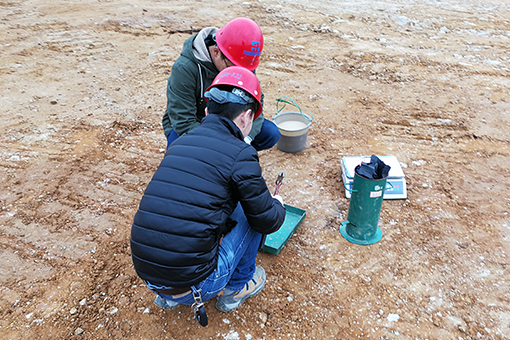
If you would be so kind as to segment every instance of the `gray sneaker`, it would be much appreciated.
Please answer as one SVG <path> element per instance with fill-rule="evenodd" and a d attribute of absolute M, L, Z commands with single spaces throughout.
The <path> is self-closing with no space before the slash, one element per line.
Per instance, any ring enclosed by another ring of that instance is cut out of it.
<path fill-rule="evenodd" d="M 217 300 L 216 307 L 220 310 L 225 312 L 229 312 L 237 308 L 244 300 L 257 294 L 262 290 L 264 286 L 266 281 L 266 276 L 265 271 L 261 266 L 257 266 L 254 274 L 252 279 L 246 283 L 243 289 L 237 292 L 233 292 L 225 293 L 225 290 L 220 293 Z"/>
<path fill-rule="evenodd" d="M 179 306 L 180 305 L 176 302 L 166 299 L 163 298 L 158 295 L 155 300 L 154 302 L 156 305 L 165 309 L 173 309 Z"/>

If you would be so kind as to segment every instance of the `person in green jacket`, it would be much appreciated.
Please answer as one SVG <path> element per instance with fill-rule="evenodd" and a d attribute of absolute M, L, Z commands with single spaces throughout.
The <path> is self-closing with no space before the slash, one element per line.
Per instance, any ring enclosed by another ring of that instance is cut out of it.
<path fill-rule="evenodd" d="M 258 65 L 263 46 L 263 36 L 260 27 L 250 19 L 241 17 L 232 20 L 222 28 L 210 27 L 205 28 L 184 42 L 181 54 L 172 67 L 167 86 L 167 106 L 162 121 L 164 132 L 167 139 L 167 148 L 180 136 L 200 125 L 205 113 L 206 102 L 204 96 L 204 92 L 212 83 L 215 77 L 224 69 L 230 66 L 239 66 L 244 67 L 254 72 Z M 271 148 L 277 143 L 280 136 L 280 132 L 274 123 L 264 118 L 262 113 L 254 122 L 251 130 L 244 140 L 258 151 Z"/>

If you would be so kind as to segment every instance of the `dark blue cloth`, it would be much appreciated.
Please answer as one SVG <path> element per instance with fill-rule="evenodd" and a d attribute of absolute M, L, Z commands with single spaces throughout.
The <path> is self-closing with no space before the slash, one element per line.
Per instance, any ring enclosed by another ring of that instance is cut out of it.
<path fill-rule="evenodd" d="M 264 121 L 260 132 L 251 143 L 255 150 L 260 151 L 272 148 L 277 143 L 279 139 L 281 134 L 277 126 L 271 121 L 264 119 Z"/>
<path fill-rule="evenodd" d="M 373 154 L 369 163 L 363 162 L 355 168 L 355 172 L 360 176 L 369 179 L 382 179 L 387 177 L 389 173 L 390 166 L 386 165 L 383 161 Z"/>
<path fill-rule="evenodd" d="M 171 144 L 179 137 L 177 133 L 176 133 L 174 129 L 171 129 L 169 134 L 167 136 L 167 150 Z"/>

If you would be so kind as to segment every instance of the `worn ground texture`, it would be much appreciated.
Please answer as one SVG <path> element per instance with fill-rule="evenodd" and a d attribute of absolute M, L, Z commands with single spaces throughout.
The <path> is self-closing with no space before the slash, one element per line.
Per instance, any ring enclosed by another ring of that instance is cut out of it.
<path fill-rule="evenodd" d="M 0 170 L 0 339 L 266 339 L 510 339 L 510 102 L 510 1 L 485 0 L 305 1 L 250 0 L 246 1 L 0 0 Z M 307 210 L 307 217 L 279 255 L 261 254 L 258 260 L 268 273 L 266 289 L 230 314 L 216 311 L 213 300 L 206 304 L 210 325 L 204 329 L 192 320 L 189 306 L 166 312 L 153 304 L 154 296 L 137 277 L 131 263 L 129 243 L 130 226 L 143 192 L 163 155 L 165 142 L 160 122 L 166 104 L 165 86 L 173 65 L 189 32 L 213 25 L 220 27 L 235 16 L 249 16 L 261 26 L 266 40 L 258 72 L 265 96 L 265 116 L 270 119 L 276 112 L 276 99 L 288 95 L 314 115 L 304 152 L 285 154 L 276 148 L 259 153 L 264 175 L 272 192 L 277 174 L 283 170 L 287 175 L 280 192 L 287 204 Z M 371 246 L 352 245 L 339 234 L 339 224 L 346 219 L 349 203 L 345 197 L 340 168 L 342 156 L 394 154 L 402 164 L 408 187 L 408 200 L 384 200 L 379 222 L 384 238 Z"/>

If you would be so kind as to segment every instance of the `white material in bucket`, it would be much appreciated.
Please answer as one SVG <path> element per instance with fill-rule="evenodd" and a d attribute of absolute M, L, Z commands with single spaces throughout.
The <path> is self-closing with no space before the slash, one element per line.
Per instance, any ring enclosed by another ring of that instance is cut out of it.
<path fill-rule="evenodd" d="M 278 124 L 278 127 L 281 129 L 289 131 L 296 131 L 304 129 L 307 127 L 307 124 L 303 122 L 299 121 L 289 120 L 290 121 L 285 121 Z"/>

